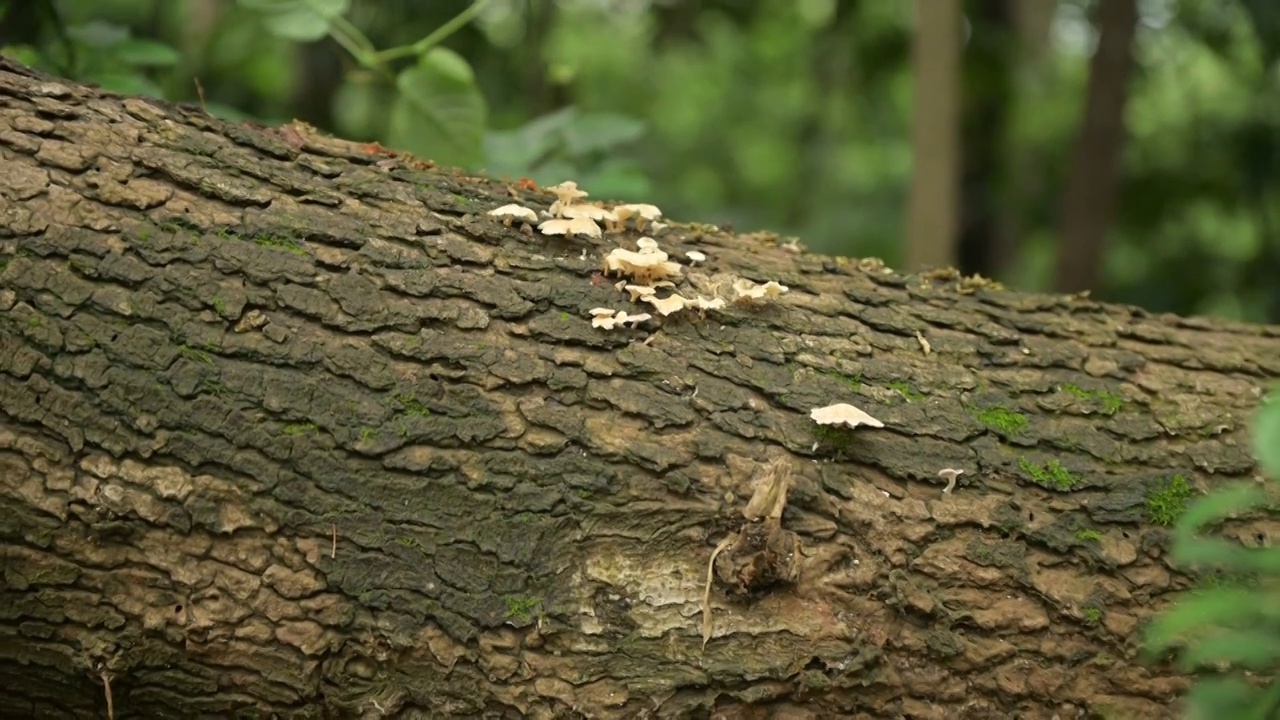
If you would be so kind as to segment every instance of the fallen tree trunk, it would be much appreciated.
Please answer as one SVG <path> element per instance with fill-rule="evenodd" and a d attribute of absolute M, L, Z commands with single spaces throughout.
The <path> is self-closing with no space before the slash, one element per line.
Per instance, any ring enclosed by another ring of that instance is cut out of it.
<path fill-rule="evenodd" d="M 637 311 L 598 271 L 609 246 L 635 247 L 637 232 L 563 241 L 505 227 L 483 215 L 512 197 L 544 209 L 550 197 L 445 172 L 289 126 L 279 131 L 224 123 L 193 110 L 77 86 L 0 63 L 0 463 L 4 576 L 0 605 L 0 712 L 6 717 L 805 717 L 930 718 L 1169 717 L 1186 680 L 1136 661 L 1137 630 L 1187 579 L 1165 564 L 1166 523 L 1190 492 L 1254 472 L 1245 425 L 1265 383 L 1280 374 L 1280 328 L 1161 316 L 1069 297 L 1015 294 L 945 275 L 902 277 L 877 266 L 790 252 L 769 238 L 730 235 L 705 226 L 675 225 L 656 235 L 664 249 L 705 251 L 711 274 L 784 282 L 791 292 L 761 305 L 655 318 L 634 329 L 593 329 L 587 312 L 598 305 Z M 856 403 L 887 427 L 844 432 L 814 425 L 808 410 L 837 401 Z M 773 487 L 775 517 L 747 522 L 745 507 Z M 1265 542 L 1277 529 L 1258 520 L 1232 530 L 1247 543 Z M 702 617 L 708 563 L 716 549 L 708 642 Z M 937 474 L 947 467 L 965 470 L 949 494 Z"/>

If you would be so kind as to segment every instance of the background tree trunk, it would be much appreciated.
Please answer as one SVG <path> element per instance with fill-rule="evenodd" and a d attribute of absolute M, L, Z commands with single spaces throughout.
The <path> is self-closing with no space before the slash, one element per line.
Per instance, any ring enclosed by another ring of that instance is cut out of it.
<path fill-rule="evenodd" d="M 961 203 L 958 267 L 963 271 L 993 278 L 1001 275 L 1008 266 L 1008 253 L 1012 246 L 1006 204 L 1008 200 L 1006 151 L 1009 124 L 1014 95 L 1012 70 L 1015 65 L 1018 36 L 1009 3 L 989 0 L 967 0 L 964 7 L 969 31 L 963 55 Z"/>
<path fill-rule="evenodd" d="M 636 237 L 564 241 L 522 234 L 482 215 L 514 195 L 540 209 L 551 199 L 383 155 L 294 126 L 271 130 L 221 122 L 192 110 L 71 85 L 0 62 L 0 543 L 5 557 L 0 602 L 0 716 L 54 718 L 125 717 L 772 717 L 1049 718 L 1091 713 L 1167 718 L 1184 680 L 1135 661 L 1136 631 L 1186 579 L 1164 564 L 1165 531 L 1146 515 L 1177 474 L 1199 489 L 1253 473 L 1245 425 L 1265 383 L 1280 374 L 1280 329 L 1166 317 L 1075 299 L 1002 293 L 970 282 L 903 276 L 683 224 L 656 235 L 673 254 L 700 248 L 724 288 L 737 276 L 784 281 L 792 291 L 764 307 L 649 321 L 636 330 L 594 330 L 585 316 L 593 306 L 631 307 L 598 273 L 601 251 Z M 742 542 L 721 553 L 711 597 L 715 621 L 704 649 L 699 611 L 712 550 L 743 527 L 743 508 L 762 481 L 790 475 L 786 510 L 758 553 Z M 818 431 L 806 413 L 832 401 L 853 401 L 886 423 L 884 430 Z M 1276 525 L 1253 520 L 1235 530 L 1252 543 L 1275 537 Z M 942 494 L 941 468 L 965 469 L 953 494 Z M 764 587 L 769 570 L 793 581 Z"/>
<path fill-rule="evenodd" d="M 915 86 L 912 131 L 913 169 L 908 207 L 905 269 L 913 272 L 929 267 L 953 267 L 957 262 L 959 210 L 960 142 L 960 71 L 962 24 L 961 0 L 915 0 L 916 30 L 912 40 L 912 73 Z"/>
<path fill-rule="evenodd" d="M 1054 288 L 1061 292 L 1077 292 L 1096 288 L 1102 269 L 1106 236 L 1112 220 L 1118 198 L 1125 135 L 1124 110 L 1128 93 L 1128 82 L 1134 67 L 1133 44 L 1138 22 L 1137 0 L 1115 0 L 1099 4 L 1097 9 L 1098 45 L 1091 61 L 1084 113 L 1072 158 L 1063 205 L 1061 238 L 1058 249 Z"/>

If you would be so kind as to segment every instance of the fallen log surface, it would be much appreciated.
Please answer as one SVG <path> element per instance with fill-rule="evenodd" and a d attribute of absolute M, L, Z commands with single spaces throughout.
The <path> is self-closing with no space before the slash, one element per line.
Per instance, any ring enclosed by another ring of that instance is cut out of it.
<path fill-rule="evenodd" d="M 0 59 L 0 649 L 0 716 L 17 717 L 1048 718 L 1169 718 L 1186 679 L 1136 659 L 1141 625 L 1192 580 L 1167 564 L 1168 524 L 1191 495 L 1255 472 L 1247 425 L 1266 385 L 1280 375 L 1280 328 L 1167 316 L 1071 297 L 1014 293 L 945 272 L 903 277 L 872 261 L 846 261 L 795 251 L 768 234 L 736 235 L 694 223 L 647 230 L 683 266 L 677 289 L 731 298 L 734 280 L 779 281 L 790 290 L 776 298 L 666 316 L 618 291 L 601 262 L 611 247 L 636 248 L 639 231 L 550 239 L 484 215 L 508 201 L 546 210 L 554 197 L 323 136 L 298 123 L 275 129 L 217 121 L 199 110 L 77 86 Z M 808 412 L 836 401 L 855 404 L 885 424 L 850 431 L 814 424 Z M 655 315 L 634 327 L 594 328 L 588 311 L 599 306 Z M 1259 519 L 1233 524 L 1229 534 L 1251 545 L 1275 540 L 1277 523 Z M 690 249 L 709 257 L 692 268 L 682 257 Z M 964 470 L 948 493 L 943 469 Z"/>

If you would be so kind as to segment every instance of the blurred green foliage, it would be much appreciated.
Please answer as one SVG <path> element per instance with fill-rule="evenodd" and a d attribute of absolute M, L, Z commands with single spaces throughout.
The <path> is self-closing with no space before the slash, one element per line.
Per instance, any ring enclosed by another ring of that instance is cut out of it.
<path fill-rule="evenodd" d="M 0 0 L 8 16 L 35 15 L 34 6 L 52 7 L 57 22 L 34 23 L 25 37 L 4 33 L 5 53 L 56 73 L 126 92 L 204 103 L 214 114 L 279 123 L 297 117 L 345 137 L 382 142 L 441 162 L 549 184 L 573 178 L 599 198 L 653 202 L 671 217 L 798 235 L 811 249 L 836 254 L 899 259 L 911 165 L 910 120 L 912 3 L 846 0 L 440 0 L 435 2 L 318 0 Z M 1272 0 L 1153 0 L 1146 2 L 1135 51 L 1139 66 L 1128 104 L 1124 180 L 1098 297 L 1171 311 L 1280 322 L 1280 13 Z M 1049 280 L 1067 166 L 1079 120 L 1094 34 L 1086 0 L 1060 0 L 1040 66 L 1005 68 L 1018 78 L 1002 98 L 1012 121 L 1001 149 L 1011 167 L 1031 157 L 1032 182 L 998 177 L 992 186 L 1006 188 L 1002 208 L 1020 238 L 1020 262 L 1004 281 L 1015 288 L 1043 289 Z"/>
<path fill-rule="evenodd" d="M 1261 471 L 1270 479 L 1264 484 L 1248 482 L 1216 491 L 1192 503 L 1177 525 L 1170 558 L 1180 567 L 1207 579 L 1199 588 L 1185 593 L 1146 629 L 1144 650 L 1149 660 L 1174 655 L 1181 671 L 1200 675 L 1186 698 L 1190 718 L 1237 718 L 1241 720 L 1267 720 L 1280 714 L 1280 547 L 1272 547 L 1260 536 L 1256 547 L 1210 535 L 1216 525 L 1229 518 L 1278 512 L 1276 480 L 1280 480 L 1280 391 L 1272 392 L 1254 422 L 1254 445 Z"/>

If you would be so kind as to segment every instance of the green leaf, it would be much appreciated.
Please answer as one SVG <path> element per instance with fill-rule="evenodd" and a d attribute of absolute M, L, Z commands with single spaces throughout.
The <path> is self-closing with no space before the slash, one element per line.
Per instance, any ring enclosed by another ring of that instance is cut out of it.
<path fill-rule="evenodd" d="M 593 197 L 601 199 L 641 201 L 652 196 L 651 181 L 638 162 L 618 157 L 610 157 L 597 165 L 581 170 L 573 176 L 582 186 L 590 188 Z"/>
<path fill-rule="evenodd" d="M 66 29 L 67 36 L 72 40 L 87 47 L 98 48 L 108 48 L 119 44 L 129 38 L 130 32 L 128 28 L 124 26 L 104 21 L 94 21 L 72 26 Z"/>
<path fill-rule="evenodd" d="M 357 70 L 346 74 L 342 83 L 335 91 L 331 103 L 335 126 L 342 136 L 351 139 L 367 139 L 383 137 L 387 123 L 387 109 L 393 102 L 396 92 L 385 84 L 374 82 L 367 71 Z"/>
<path fill-rule="evenodd" d="M 618 114 L 596 113 L 581 116 L 569 124 L 565 131 L 565 138 L 568 151 L 573 155 L 580 156 L 595 152 L 607 151 L 636 140 L 643 136 L 646 127 L 643 122 Z"/>
<path fill-rule="evenodd" d="M 563 148 L 565 130 L 577 117 L 576 109 L 570 106 L 533 119 L 513 130 L 487 132 L 483 140 L 486 171 L 495 176 L 532 177 L 540 171 L 541 165 L 548 161 Z"/>
<path fill-rule="evenodd" d="M 1274 480 L 1280 480 L 1280 391 L 1273 391 L 1264 403 L 1256 418 L 1253 429 L 1253 443 L 1258 461 L 1265 475 Z"/>
<path fill-rule="evenodd" d="M 1261 672 L 1280 665 L 1280 646 L 1274 637 L 1255 628 L 1240 630 L 1222 630 L 1200 640 L 1185 652 L 1181 663 L 1184 671 L 1191 672 L 1203 668 L 1213 668 L 1219 663 L 1229 663 L 1232 668 L 1257 671 Z"/>
<path fill-rule="evenodd" d="M 315 41 L 327 35 L 333 20 L 344 15 L 350 9 L 350 0 L 237 0 L 242 7 L 262 14 L 265 27 L 273 34 L 280 38 L 302 42 Z"/>
<path fill-rule="evenodd" d="M 124 95 L 140 95 L 163 99 L 164 95 L 163 90 L 155 83 L 141 74 L 133 73 L 102 73 L 85 77 L 84 81 L 98 84 L 105 90 Z"/>
<path fill-rule="evenodd" d="M 1218 625 L 1229 626 L 1240 625 L 1269 615 L 1273 619 L 1280 614 L 1280 607 L 1269 609 L 1261 606 L 1258 593 L 1248 589 L 1223 588 L 1195 593 L 1183 599 L 1151 623 L 1145 632 L 1146 642 L 1145 651 L 1157 655 L 1177 645 L 1194 640 L 1201 633 Z"/>
<path fill-rule="evenodd" d="M 181 58 L 180 53 L 175 49 L 163 43 L 144 39 L 127 39 L 112 49 L 113 57 L 126 64 L 135 67 L 169 67 L 177 64 Z"/>
<path fill-rule="evenodd" d="M 1250 575 L 1255 574 L 1280 575 L 1280 548 L 1249 548 L 1235 542 L 1214 538 L 1199 538 L 1192 536 L 1178 536 L 1170 553 L 1173 561 L 1180 566 L 1202 569 L 1215 569 L 1225 571 L 1233 575 Z"/>
<path fill-rule="evenodd" d="M 29 67 L 42 67 L 42 62 L 43 58 L 39 50 L 30 45 L 8 45 L 0 48 L 0 55 L 7 57 Z"/>
<path fill-rule="evenodd" d="M 1176 541 L 1184 541 L 1194 539 L 1195 535 L 1207 526 L 1238 513 L 1246 511 L 1258 505 L 1265 500 L 1265 496 L 1256 485 L 1248 483 L 1230 486 L 1198 499 L 1189 506 L 1178 521 L 1176 532 Z"/>
<path fill-rule="evenodd" d="M 395 81 L 399 94 L 391 109 L 387 144 L 442 165 L 473 168 L 481 162 L 487 109 L 471 68 L 461 56 L 451 50 L 437 47 L 420 57 L 418 64 L 401 72 Z"/>
<path fill-rule="evenodd" d="M 1246 714 L 1249 707 L 1256 704 L 1261 695 L 1260 690 L 1240 677 L 1211 677 L 1202 679 L 1186 694 L 1186 702 L 1189 712 L 1187 717 L 1204 719 L 1221 717 L 1254 720 L 1265 720 L 1265 716 Z"/>

